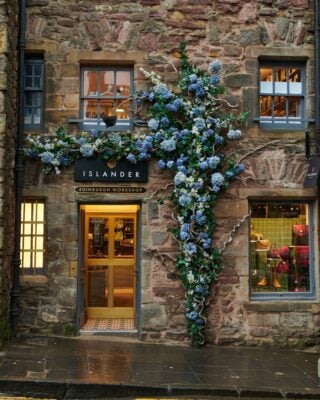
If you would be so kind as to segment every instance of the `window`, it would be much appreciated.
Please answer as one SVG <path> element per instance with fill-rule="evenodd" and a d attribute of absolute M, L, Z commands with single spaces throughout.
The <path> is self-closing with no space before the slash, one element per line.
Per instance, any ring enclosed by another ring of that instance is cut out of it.
<path fill-rule="evenodd" d="M 313 204 L 306 202 L 285 201 L 273 202 L 265 202 L 253 201 L 251 205 L 250 250 L 250 273 L 251 299 L 293 297 L 307 298 L 314 297 L 315 291 L 313 237 L 314 230 L 313 223 Z"/>
<path fill-rule="evenodd" d="M 269 128 L 302 129 L 304 126 L 303 122 L 304 118 L 305 75 L 305 69 L 304 64 L 288 64 L 262 63 L 260 66 L 260 78 L 259 111 L 260 113 L 259 120 L 262 127 Z"/>
<path fill-rule="evenodd" d="M 40 130 L 42 125 L 43 119 L 43 93 L 44 87 L 43 83 L 44 79 L 44 65 L 42 56 L 33 57 L 29 56 L 25 61 L 24 90 L 24 123 L 26 129 L 33 129 Z"/>
<path fill-rule="evenodd" d="M 21 209 L 21 233 L 20 244 L 21 270 L 22 274 L 30 274 L 34 275 L 44 273 L 44 254 L 45 250 L 44 241 L 45 219 L 45 203 L 41 200 L 26 200 L 22 202 Z"/>
<path fill-rule="evenodd" d="M 104 130 L 106 126 L 102 119 L 105 117 L 117 116 L 117 121 L 113 130 L 126 130 L 131 128 L 132 110 L 132 102 L 130 98 L 133 94 L 133 68 L 111 68 L 100 66 L 102 67 L 83 67 L 81 75 L 81 118 L 84 120 L 82 129 L 87 130 L 95 129 Z"/>

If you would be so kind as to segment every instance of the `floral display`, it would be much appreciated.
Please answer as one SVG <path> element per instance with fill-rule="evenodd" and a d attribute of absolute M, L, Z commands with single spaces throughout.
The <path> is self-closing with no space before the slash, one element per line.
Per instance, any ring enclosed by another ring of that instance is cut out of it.
<path fill-rule="evenodd" d="M 225 105 L 223 98 L 224 89 L 221 83 L 223 64 L 218 60 L 213 61 L 205 71 L 189 64 L 185 49 L 182 44 L 180 48 L 181 66 L 178 81 L 174 89 L 164 83 L 156 73 L 142 71 L 152 84 L 149 90 L 137 93 L 137 103 L 148 103 L 148 113 L 147 131 L 133 135 L 101 132 L 81 133 L 74 135 L 66 134 L 62 129 L 58 129 L 54 138 L 29 136 L 25 152 L 27 157 L 40 159 L 44 166 L 45 172 L 53 171 L 60 173 L 61 168 L 70 166 L 76 159 L 83 157 L 100 157 L 104 159 L 125 157 L 133 163 L 156 157 L 158 168 L 172 171 L 174 187 L 170 198 L 174 205 L 178 224 L 173 233 L 179 244 L 179 252 L 175 264 L 186 292 L 186 317 L 188 324 L 188 335 L 193 346 L 199 346 L 205 343 L 204 331 L 206 324 L 206 313 L 212 285 L 217 277 L 221 261 L 221 252 L 214 245 L 213 240 L 216 223 L 214 207 L 220 194 L 225 191 L 232 179 L 244 170 L 243 164 L 237 164 L 234 159 L 223 154 L 228 142 L 242 137 L 239 126 L 243 119 L 221 112 L 220 108 Z"/>

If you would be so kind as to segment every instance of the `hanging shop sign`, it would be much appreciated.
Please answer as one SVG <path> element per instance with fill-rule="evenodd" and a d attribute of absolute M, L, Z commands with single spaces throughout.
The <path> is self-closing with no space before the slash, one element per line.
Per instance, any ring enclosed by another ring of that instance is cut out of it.
<path fill-rule="evenodd" d="M 148 190 L 144 187 L 131 187 L 129 186 L 105 187 L 85 186 L 75 187 L 75 191 L 81 193 L 135 193 L 139 194 L 140 193 L 144 193 Z"/>
<path fill-rule="evenodd" d="M 101 159 L 87 159 L 83 158 L 75 162 L 75 181 L 92 181 L 115 182 L 148 182 L 148 162 L 141 162 L 134 164 L 125 159 L 117 160 L 110 160 L 106 161 Z"/>
<path fill-rule="evenodd" d="M 320 171 L 320 157 L 314 157 L 316 158 L 310 160 L 308 169 L 304 183 L 304 188 L 312 188 L 316 187 L 318 183 L 318 179 Z"/>

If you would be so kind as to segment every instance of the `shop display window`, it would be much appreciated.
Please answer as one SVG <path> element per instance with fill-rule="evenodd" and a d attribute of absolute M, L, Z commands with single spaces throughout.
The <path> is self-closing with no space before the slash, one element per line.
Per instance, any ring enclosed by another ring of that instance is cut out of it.
<path fill-rule="evenodd" d="M 277 202 L 251 202 L 250 241 L 250 291 L 252 297 L 271 296 L 275 297 L 292 296 L 309 297 L 314 294 L 314 276 L 313 253 L 313 205 L 306 202 L 281 201 Z"/>
<path fill-rule="evenodd" d="M 105 127 L 103 120 L 104 117 L 117 116 L 117 121 L 112 130 L 122 130 L 129 129 L 131 126 L 133 104 L 131 98 L 133 91 L 133 68 L 121 67 L 87 66 L 82 68 L 81 77 L 81 110 L 83 122 L 83 129 L 88 130 L 97 129 L 102 131 Z"/>
<path fill-rule="evenodd" d="M 304 114 L 305 80 L 305 68 L 304 64 L 272 63 L 266 62 L 260 64 L 259 105 L 259 118 L 261 126 L 272 128 L 280 128 L 301 129 L 303 124 Z"/>

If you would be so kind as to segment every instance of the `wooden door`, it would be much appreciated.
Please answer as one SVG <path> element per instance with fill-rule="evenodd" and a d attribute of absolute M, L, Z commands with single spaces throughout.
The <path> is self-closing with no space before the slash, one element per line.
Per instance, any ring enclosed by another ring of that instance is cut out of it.
<path fill-rule="evenodd" d="M 85 228 L 84 232 L 85 236 L 84 244 L 85 274 L 85 294 L 88 318 L 133 318 L 135 314 L 135 270 L 136 248 L 136 214 L 122 213 L 97 213 L 87 212 L 85 220 Z"/>

